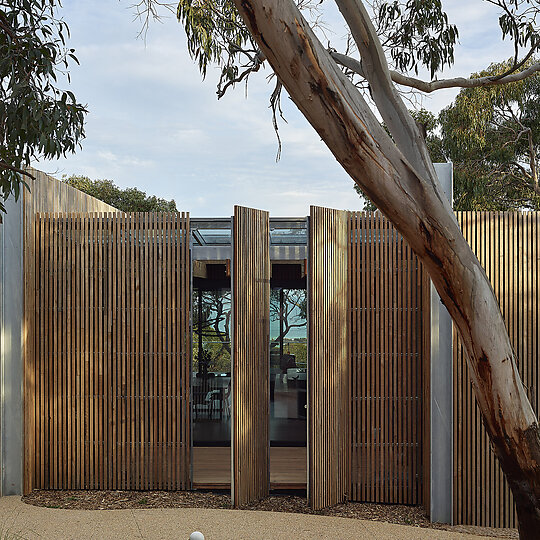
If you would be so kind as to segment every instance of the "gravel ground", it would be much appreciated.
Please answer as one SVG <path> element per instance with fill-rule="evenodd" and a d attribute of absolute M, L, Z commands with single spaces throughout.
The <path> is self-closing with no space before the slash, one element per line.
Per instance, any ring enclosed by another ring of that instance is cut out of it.
<path fill-rule="evenodd" d="M 191 508 L 231 509 L 231 500 L 228 492 L 210 492 L 206 491 L 176 492 L 151 491 L 147 492 L 125 491 L 72 491 L 36 490 L 21 499 L 24 503 L 51 508 L 94 510 L 103 510 L 145 508 Z M 244 507 L 244 509 L 266 511 L 315 514 L 329 516 L 382 521 L 399 524 L 446 530 L 499 538 L 518 538 L 517 529 L 495 529 L 466 526 L 453 526 L 433 524 L 429 522 L 422 508 L 415 506 L 354 503 L 341 504 L 321 511 L 313 511 L 308 507 L 306 497 L 289 493 L 272 495 L 256 504 Z"/>

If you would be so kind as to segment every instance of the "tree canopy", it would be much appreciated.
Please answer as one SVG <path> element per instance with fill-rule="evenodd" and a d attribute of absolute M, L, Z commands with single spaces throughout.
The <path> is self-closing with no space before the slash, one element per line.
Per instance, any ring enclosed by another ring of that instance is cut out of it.
<path fill-rule="evenodd" d="M 176 204 L 174 200 L 169 201 L 155 196 L 149 196 L 144 192 L 136 188 L 131 188 L 121 189 L 110 180 L 92 180 L 85 176 L 72 175 L 68 177 L 64 177 L 63 181 L 69 185 L 78 189 L 124 212 L 177 212 Z"/>
<path fill-rule="evenodd" d="M 432 162 L 452 162 L 454 167 L 454 210 L 478 210 L 505 211 L 531 209 L 540 210 L 540 189 L 538 183 L 538 162 L 540 154 L 540 75 L 536 74 L 528 78 L 501 86 L 470 88 L 461 90 L 453 103 L 441 111 L 437 118 L 427 110 L 410 111 L 412 116 L 421 125 L 426 137 L 426 143 Z M 471 77 L 496 76 L 508 70 L 512 60 L 500 63 L 494 63 L 479 73 L 473 73 Z M 365 209 L 372 210 L 376 207 L 366 198 Z M 355 184 L 355 191 L 365 198 L 360 188 Z M 536 60 L 532 59 L 526 65 L 533 65 Z"/>
<path fill-rule="evenodd" d="M 540 189 L 538 185 L 538 161 L 540 154 L 540 75 L 534 75 L 526 79 L 505 85 L 461 90 L 454 102 L 440 113 L 438 120 L 441 132 L 432 150 L 441 152 L 446 160 L 454 162 L 454 207 L 458 210 L 493 210 L 540 209 Z M 497 76 L 509 69 L 512 60 L 501 63 L 495 63 L 473 77 Z M 526 65 L 533 65 L 535 60 L 530 60 Z"/>
<path fill-rule="evenodd" d="M 5 201 L 12 192 L 18 198 L 22 177 L 32 175 L 23 169 L 33 160 L 43 158 L 53 159 L 74 151 L 84 136 L 84 118 L 87 108 L 78 102 L 70 90 L 62 91 L 57 85 L 58 79 L 64 76 L 72 61 L 78 63 L 73 50 L 66 45 L 70 33 L 65 22 L 57 17 L 56 8 L 61 3 L 54 0 L 0 0 L 0 77 L 2 82 L 0 89 L 0 210 L 5 210 L 1 200 Z"/>

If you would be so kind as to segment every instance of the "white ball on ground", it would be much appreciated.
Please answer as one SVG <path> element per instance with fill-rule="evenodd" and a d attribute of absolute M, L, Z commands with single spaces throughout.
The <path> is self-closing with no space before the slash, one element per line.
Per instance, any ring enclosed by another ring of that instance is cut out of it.
<path fill-rule="evenodd" d="M 202 532 L 196 531 L 190 534 L 189 540 L 205 540 L 204 537 L 205 536 L 201 533 Z"/>

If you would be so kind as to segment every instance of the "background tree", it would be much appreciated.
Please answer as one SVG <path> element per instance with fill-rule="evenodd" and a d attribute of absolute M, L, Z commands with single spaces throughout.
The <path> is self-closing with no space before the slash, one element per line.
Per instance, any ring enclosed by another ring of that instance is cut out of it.
<path fill-rule="evenodd" d="M 455 210 L 467 210 L 504 211 L 540 208 L 540 188 L 538 184 L 538 162 L 540 155 L 540 76 L 536 74 L 522 80 L 504 85 L 462 89 L 451 105 L 441 111 L 437 118 L 427 110 L 409 111 L 425 132 L 428 151 L 433 162 L 452 162 L 454 167 L 453 205 Z M 472 73 L 471 78 L 495 77 L 510 69 L 511 59 L 505 62 L 492 64 L 480 73 Z M 376 208 L 355 183 L 355 189 L 365 200 L 365 210 L 372 210 Z M 525 67 L 535 65 L 535 59 L 529 59 Z"/>
<path fill-rule="evenodd" d="M 176 204 L 174 200 L 169 201 L 155 196 L 149 196 L 144 192 L 134 188 L 121 189 L 110 180 L 92 180 L 85 176 L 74 175 L 62 178 L 64 182 L 124 212 L 177 212 Z"/>
<path fill-rule="evenodd" d="M 66 72 L 70 61 L 78 62 L 72 49 L 66 47 L 66 39 L 69 35 L 67 24 L 57 17 L 54 0 L 0 0 L 0 140 L 0 210 L 6 211 L 1 201 L 5 201 L 11 193 L 18 197 L 23 176 L 34 178 L 25 168 L 33 160 L 42 158 L 53 159 L 74 151 L 84 136 L 84 117 L 86 110 L 70 91 L 62 91 L 56 85 L 58 77 Z"/>
<path fill-rule="evenodd" d="M 295 342 L 294 338 L 287 339 L 287 336 L 291 330 L 301 328 L 307 326 L 307 293 L 306 289 L 290 289 L 280 288 L 278 289 L 272 289 L 270 295 L 270 321 L 278 323 L 279 327 L 278 334 L 271 340 L 270 347 L 271 362 L 274 357 L 279 363 L 285 352 L 285 345 L 287 345 L 287 354 L 294 354 L 296 359 L 297 365 L 305 365 L 306 358 L 307 346 L 303 339 Z M 278 363 L 270 367 L 279 367 Z"/>
<path fill-rule="evenodd" d="M 540 154 L 540 77 L 535 75 L 526 79 L 505 85 L 461 90 L 452 105 L 440 112 L 439 121 L 441 130 L 439 148 L 445 159 L 454 163 L 454 209 L 459 210 L 495 210 L 540 209 L 540 188 L 538 184 L 538 161 Z M 500 75 L 511 67 L 512 59 L 503 63 L 493 64 L 487 69 L 470 77 L 491 77 Z M 525 66 L 534 65 L 535 60 L 529 60 Z"/>
<path fill-rule="evenodd" d="M 289 332 L 294 328 L 298 328 L 305 327 L 307 323 L 307 293 L 305 289 L 272 289 L 270 297 L 270 321 L 275 322 L 282 321 L 282 327 L 280 332 L 274 341 L 277 342 L 286 337 Z"/>
<path fill-rule="evenodd" d="M 231 295 L 230 290 L 206 290 L 198 289 L 194 291 L 193 300 L 195 308 L 193 314 L 193 346 L 194 366 L 200 370 L 199 360 L 203 359 L 213 371 L 231 372 L 230 356 L 231 352 L 230 328 L 231 306 Z"/>

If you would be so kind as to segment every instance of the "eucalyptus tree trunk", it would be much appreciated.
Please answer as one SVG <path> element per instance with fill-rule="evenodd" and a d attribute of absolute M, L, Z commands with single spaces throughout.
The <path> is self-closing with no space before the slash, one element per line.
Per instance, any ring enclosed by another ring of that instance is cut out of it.
<path fill-rule="evenodd" d="M 385 215 L 390 219 L 422 261 L 458 329 L 468 356 L 469 372 L 485 426 L 513 493 L 518 515 L 520 535 L 523 539 L 538 538 L 540 529 L 540 434 L 537 419 L 528 400 L 518 373 L 513 349 L 495 296 L 483 269 L 461 233 L 451 207 L 438 182 L 423 139 L 392 85 L 386 62 L 377 36 L 361 3 L 354 0 L 336 0 L 351 29 L 362 59 L 362 66 L 371 87 L 373 97 L 395 141 L 387 135 L 356 88 L 342 72 L 318 40 L 292 0 L 235 0 L 237 7 L 254 37 L 292 99 L 347 172 Z"/>

